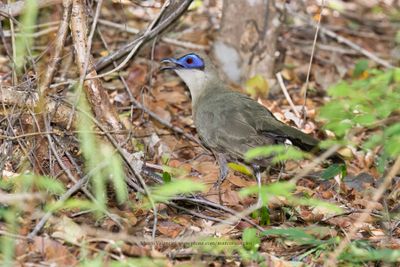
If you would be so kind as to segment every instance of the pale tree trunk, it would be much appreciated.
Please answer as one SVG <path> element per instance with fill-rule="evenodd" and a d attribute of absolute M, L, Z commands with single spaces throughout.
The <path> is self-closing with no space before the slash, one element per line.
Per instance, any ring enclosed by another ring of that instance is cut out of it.
<path fill-rule="evenodd" d="M 226 76 L 230 80 L 237 83 L 242 83 L 253 76 L 259 74 L 268 80 L 274 76 L 275 70 L 275 63 L 282 53 L 277 52 L 277 43 L 279 34 L 281 27 L 281 15 L 278 11 L 275 0 L 224 0 L 223 5 L 223 11 L 221 25 L 219 32 L 213 46 L 213 55 L 219 65 L 219 68 Z"/>

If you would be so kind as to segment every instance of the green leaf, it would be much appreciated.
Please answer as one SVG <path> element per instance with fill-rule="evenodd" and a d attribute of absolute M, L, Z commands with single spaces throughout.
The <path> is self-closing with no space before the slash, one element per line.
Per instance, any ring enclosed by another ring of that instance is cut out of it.
<path fill-rule="evenodd" d="M 198 192 L 201 192 L 205 190 L 205 185 L 201 183 L 195 182 L 191 180 L 187 179 L 178 179 L 180 180 L 175 180 L 165 184 L 152 188 L 152 190 L 151 194 L 155 202 L 161 202 L 166 201 L 170 198 L 177 195 L 182 194 L 186 194 Z"/>
<path fill-rule="evenodd" d="M 368 69 L 368 64 L 369 64 L 368 60 L 362 59 L 364 60 L 361 60 L 357 61 L 353 72 L 353 77 L 359 77 L 362 73 Z"/>
<path fill-rule="evenodd" d="M 163 178 L 164 183 L 168 183 L 171 182 L 171 174 L 167 172 L 164 171 L 162 175 L 162 180 Z"/>
<path fill-rule="evenodd" d="M 349 84 L 345 82 L 341 82 L 337 84 L 332 86 L 328 89 L 328 92 L 330 96 L 335 97 L 348 96 L 351 92 L 351 88 Z M 341 105 L 338 103 L 337 103 L 337 104 Z"/>
<path fill-rule="evenodd" d="M 248 176 L 253 176 L 253 174 L 251 170 L 247 167 L 245 165 L 232 162 L 230 162 L 227 164 L 229 168 L 235 171 L 239 172 Z"/>
<path fill-rule="evenodd" d="M 362 124 L 360 125 L 367 126 L 373 124 L 376 120 L 376 119 L 375 115 L 371 114 L 364 114 L 362 115 L 357 116 L 354 118 L 354 122 L 357 123 Z"/>
<path fill-rule="evenodd" d="M 81 211 L 87 210 L 91 210 L 93 211 L 98 209 L 98 206 L 94 203 L 90 201 L 74 198 L 72 198 L 65 201 L 57 201 L 53 203 L 47 204 L 45 210 L 48 211 L 56 211 L 65 209 L 68 210 L 77 210 L 77 209 Z"/>
<path fill-rule="evenodd" d="M 195 0 L 190 4 L 189 9 L 190 10 L 197 10 L 199 8 L 203 6 L 203 1 L 199 0 Z"/>
<path fill-rule="evenodd" d="M 333 164 L 326 169 L 325 169 L 321 176 L 321 179 L 326 180 L 332 179 L 334 177 L 339 174 L 343 174 L 346 170 L 346 166 L 342 164 Z"/>
<path fill-rule="evenodd" d="M 381 133 L 377 134 L 375 134 L 371 135 L 367 141 L 363 144 L 363 147 L 366 149 L 371 149 L 376 146 L 383 143 L 383 134 Z"/>
<path fill-rule="evenodd" d="M 400 135 L 400 123 L 396 123 L 396 124 L 390 126 L 386 128 L 384 132 L 385 136 L 391 136 Z"/>
<path fill-rule="evenodd" d="M 33 43 L 33 33 L 35 28 L 31 26 L 35 25 L 38 13 L 38 0 L 26 0 L 24 7 L 20 26 L 21 34 L 17 37 L 16 42 L 16 55 L 15 62 L 18 72 L 20 72 L 23 66 L 25 57 L 27 53 L 27 49 L 30 49 Z"/>
<path fill-rule="evenodd" d="M 295 147 L 291 146 L 279 145 L 270 145 L 268 146 L 264 146 L 251 149 L 245 154 L 245 160 L 250 161 L 256 158 L 269 157 L 273 157 L 272 163 L 280 162 L 286 160 L 299 160 L 310 157 L 308 153 L 301 151 Z"/>
<path fill-rule="evenodd" d="M 292 205 L 299 205 L 316 207 L 320 207 L 325 208 L 329 210 L 334 213 L 338 214 L 342 212 L 343 212 L 342 209 L 334 204 L 321 200 L 313 198 L 304 198 L 306 197 L 300 198 L 296 197 L 295 197 L 288 198 Z"/>
<path fill-rule="evenodd" d="M 263 230 L 263 234 L 267 236 L 270 235 L 275 235 L 287 238 L 288 239 L 294 241 L 299 244 L 304 245 L 319 245 L 323 243 L 323 241 L 317 239 L 313 236 L 305 232 L 303 229 L 299 228 L 287 228 L 285 229 L 272 229 L 264 231 Z"/>
<path fill-rule="evenodd" d="M 113 151 L 109 146 L 105 146 L 107 152 L 104 156 L 106 157 L 108 153 L 109 155 L 110 161 L 108 166 L 107 167 L 108 173 L 109 171 L 111 181 L 113 184 L 116 193 L 116 197 L 119 204 L 121 204 L 127 200 L 128 198 L 128 192 L 127 185 L 125 181 L 125 175 L 124 170 L 122 165 L 122 161 L 118 154 L 113 153 Z"/>
<path fill-rule="evenodd" d="M 259 210 L 260 214 L 260 225 L 269 225 L 270 223 L 270 214 L 269 209 L 265 206 L 264 206 Z"/>
<path fill-rule="evenodd" d="M 258 74 L 252 77 L 248 80 L 247 80 L 245 85 L 246 91 L 249 94 L 253 97 L 260 95 L 264 96 L 268 94 L 269 88 L 268 82 L 267 82 L 263 76 Z"/>
<path fill-rule="evenodd" d="M 243 245 L 243 247 L 247 250 L 251 251 L 256 252 L 259 248 L 261 241 L 257 234 L 257 230 L 253 228 L 245 228 L 242 235 Z"/>
<path fill-rule="evenodd" d="M 333 244 L 337 243 L 338 240 L 336 238 L 332 238 L 327 240 L 321 240 L 306 232 L 307 231 L 312 232 L 316 232 L 311 230 L 313 229 L 311 228 L 288 228 L 282 229 L 271 229 L 263 231 L 263 235 L 276 235 L 287 239 L 296 242 L 297 244 L 304 245 L 312 245 L 316 246 L 324 244 Z M 318 230 L 320 231 L 326 232 L 325 228 L 321 229 Z"/>
<path fill-rule="evenodd" d="M 65 192 L 65 188 L 63 184 L 59 181 L 58 181 L 51 177 L 43 176 L 35 176 L 35 183 L 40 189 L 45 190 L 52 193 L 53 194 L 61 195 L 62 194 Z"/>
<path fill-rule="evenodd" d="M 291 196 L 291 192 L 295 189 L 295 185 L 293 183 L 287 182 L 277 182 L 266 185 L 261 186 L 261 193 L 263 204 L 266 204 L 271 197 L 274 196 L 282 196 L 288 198 Z M 238 192 L 241 197 L 260 192 L 258 186 L 251 186 L 249 187 L 244 188 Z"/>
<path fill-rule="evenodd" d="M 400 68 L 396 68 L 392 71 L 394 71 L 394 79 L 395 83 L 400 83 Z M 400 32 L 399 30 L 398 32 Z"/>
<path fill-rule="evenodd" d="M 400 44 L 400 31 L 399 29 L 396 33 L 395 38 L 395 42 L 398 44 Z"/>
<path fill-rule="evenodd" d="M 327 3 L 329 7 L 330 8 L 337 11 L 341 12 L 345 11 L 345 8 L 344 3 L 343 3 L 339 1 L 328 1 Z"/>
<path fill-rule="evenodd" d="M 378 261 L 391 262 L 400 262 L 400 250 L 384 249 L 371 249 L 361 248 L 354 245 L 350 245 L 349 250 L 340 255 L 339 259 L 354 262 Z"/>
<path fill-rule="evenodd" d="M 182 178 L 187 176 L 188 175 L 188 171 L 184 168 L 181 168 L 177 167 L 177 168 L 164 165 L 163 166 L 163 172 L 168 172 L 172 176 L 176 178 L 177 177 Z"/>
<path fill-rule="evenodd" d="M 92 114 L 84 94 L 79 96 L 79 105 L 80 111 L 78 114 L 78 136 L 80 141 L 81 147 L 82 152 L 85 160 L 85 167 L 88 172 L 95 170 L 91 172 L 91 178 L 90 180 L 93 186 L 95 196 L 97 205 L 99 205 L 99 210 L 104 210 L 106 205 L 106 189 L 105 182 L 107 179 L 101 170 L 97 170 L 99 163 L 103 161 L 103 153 L 101 153 L 99 143 L 100 141 L 94 135 L 91 131 L 94 126 L 93 122 L 90 116 Z M 78 88 L 76 93 L 81 94 L 82 92 L 82 88 Z"/>
<path fill-rule="evenodd" d="M 324 128 L 328 129 L 334 132 L 336 136 L 341 137 L 342 137 L 347 133 L 349 129 L 353 128 L 353 126 L 352 121 L 348 120 L 344 120 L 339 122 L 334 120 L 331 122 L 326 124 Z"/>

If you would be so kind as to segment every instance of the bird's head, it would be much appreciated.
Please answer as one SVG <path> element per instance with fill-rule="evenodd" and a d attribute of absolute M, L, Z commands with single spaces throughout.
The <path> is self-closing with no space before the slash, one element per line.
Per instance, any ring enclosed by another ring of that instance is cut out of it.
<path fill-rule="evenodd" d="M 203 54 L 190 53 L 178 58 L 167 58 L 162 60 L 161 63 L 165 64 L 160 70 L 174 70 L 178 75 L 185 83 L 188 87 L 191 93 L 193 101 L 205 90 L 210 83 L 217 80 L 218 78 L 215 68 L 208 57 Z"/>
<path fill-rule="evenodd" d="M 199 55 L 194 53 L 190 53 L 178 58 L 166 58 L 161 61 L 161 63 L 163 63 L 170 64 L 163 67 L 162 66 L 162 70 L 166 70 L 171 69 L 177 71 L 184 69 L 185 70 L 191 70 L 196 71 L 194 70 L 204 71 L 205 67 L 205 63 L 203 58 Z"/>

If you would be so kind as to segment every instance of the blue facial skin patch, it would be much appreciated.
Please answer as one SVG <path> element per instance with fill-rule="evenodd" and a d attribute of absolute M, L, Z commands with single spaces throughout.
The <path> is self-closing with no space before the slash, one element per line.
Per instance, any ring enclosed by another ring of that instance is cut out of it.
<path fill-rule="evenodd" d="M 202 58 L 197 55 L 193 53 L 191 53 L 186 55 L 185 55 L 176 60 L 176 62 L 174 62 L 183 68 L 188 69 L 204 69 L 204 62 Z"/>

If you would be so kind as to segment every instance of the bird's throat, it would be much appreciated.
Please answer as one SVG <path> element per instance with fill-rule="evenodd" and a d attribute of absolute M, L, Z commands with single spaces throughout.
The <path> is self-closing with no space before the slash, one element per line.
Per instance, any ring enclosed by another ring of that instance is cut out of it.
<path fill-rule="evenodd" d="M 193 104 L 197 101 L 199 97 L 204 91 L 207 87 L 206 85 L 208 80 L 205 73 L 203 71 L 194 69 L 177 69 L 176 72 L 184 82 L 187 86 L 191 94 L 192 100 L 192 104 Z"/>

